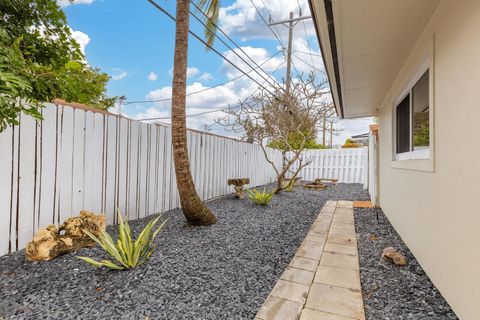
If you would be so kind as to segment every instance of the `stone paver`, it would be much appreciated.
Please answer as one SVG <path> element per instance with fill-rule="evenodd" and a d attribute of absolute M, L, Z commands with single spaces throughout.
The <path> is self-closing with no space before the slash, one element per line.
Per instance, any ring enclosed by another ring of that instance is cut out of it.
<path fill-rule="evenodd" d="M 293 319 L 298 318 L 302 310 L 302 304 L 285 299 L 273 296 L 270 295 L 260 309 L 257 314 L 255 319 L 269 320 L 278 319 Z"/>
<path fill-rule="evenodd" d="M 292 301 L 303 304 L 309 290 L 309 286 L 304 284 L 297 283 L 280 279 L 271 291 L 270 295 L 273 296 L 286 299 Z"/>
<path fill-rule="evenodd" d="M 321 257 L 323 252 L 323 244 L 319 244 L 314 242 L 304 241 L 300 246 L 298 250 L 297 251 L 297 255 L 302 257 L 316 260 L 320 260 Z"/>
<path fill-rule="evenodd" d="M 359 272 L 354 269 L 350 269 L 338 268 L 325 265 L 320 265 L 317 269 L 314 280 L 314 282 L 319 283 L 340 287 L 346 288 L 354 290 L 360 291 L 360 283 Z"/>
<path fill-rule="evenodd" d="M 297 256 L 294 256 L 290 263 L 290 266 L 300 269 L 311 271 L 315 272 L 317 268 L 318 264 L 318 260 L 315 260 Z"/>
<path fill-rule="evenodd" d="M 322 265 L 340 268 L 347 269 L 359 270 L 359 264 L 357 256 L 348 255 L 334 252 L 324 252 L 320 263 L 321 267 Z"/>
<path fill-rule="evenodd" d="M 344 254 L 354 255 L 357 253 L 357 249 L 355 246 L 339 244 L 330 242 L 327 242 L 324 248 L 324 252 L 334 252 Z"/>
<path fill-rule="evenodd" d="M 355 319 L 364 319 L 363 302 L 361 292 L 353 291 L 349 289 L 314 283 L 311 287 L 307 300 L 306 307 L 312 309 Z"/>
<path fill-rule="evenodd" d="M 307 308 L 304 308 L 301 313 L 300 320 L 351 320 L 353 319 L 349 317 L 345 317 L 329 313 Z"/>
<path fill-rule="evenodd" d="M 295 255 L 266 300 L 256 315 L 256 320 L 354 320 L 365 320 L 360 283 L 358 254 L 352 201 L 327 201 Z"/>
<path fill-rule="evenodd" d="M 287 267 L 287 268 L 284 272 L 280 278 L 281 279 L 292 282 L 308 285 L 310 285 L 315 275 L 315 272 L 300 269 L 292 267 Z"/>

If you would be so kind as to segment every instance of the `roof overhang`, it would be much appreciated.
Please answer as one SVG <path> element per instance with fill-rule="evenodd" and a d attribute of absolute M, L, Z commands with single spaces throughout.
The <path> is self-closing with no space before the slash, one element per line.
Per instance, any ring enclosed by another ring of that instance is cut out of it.
<path fill-rule="evenodd" d="M 371 116 L 375 115 L 397 75 L 435 11 L 441 0 L 309 0 L 310 7 L 329 80 L 334 103 L 339 116 L 343 118 L 353 118 Z"/>

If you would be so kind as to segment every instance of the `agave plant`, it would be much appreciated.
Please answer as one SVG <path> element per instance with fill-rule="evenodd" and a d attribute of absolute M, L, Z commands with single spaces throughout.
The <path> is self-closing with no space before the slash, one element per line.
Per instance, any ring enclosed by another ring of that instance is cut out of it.
<path fill-rule="evenodd" d="M 255 188 L 251 190 L 247 190 L 248 197 L 256 204 L 265 206 L 269 204 L 270 201 L 274 194 L 274 192 L 267 192 L 264 187 L 263 192 L 259 191 Z"/>
<path fill-rule="evenodd" d="M 112 269 L 119 270 L 130 269 L 145 263 L 149 258 L 153 252 L 156 246 L 153 242 L 167 221 L 165 219 L 154 232 L 155 225 L 161 220 L 161 215 L 156 218 L 151 220 L 143 230 L 134 242 L 131 230 L 127 221 L 124 220 L 120 212 L 118 212 L 119 219 L 118 232 L 118 239 L 115 243 L 111 236 L 103 229 L 98 238 L 87 230 L 83 230 L 88 236 L 106 251 L 109 255 L 115 259 L 114 262 L 107 260 L 97 261 L 88 257 L 77 257 L 80 259 L 94 266 L 99 267 L 103 266 Z"/>

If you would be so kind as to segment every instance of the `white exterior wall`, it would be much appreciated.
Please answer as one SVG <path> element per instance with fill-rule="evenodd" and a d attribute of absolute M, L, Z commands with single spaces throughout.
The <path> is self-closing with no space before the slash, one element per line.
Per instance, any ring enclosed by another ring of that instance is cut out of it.
<path fill-rule="evenodd" d="M 368 151 L 368 191 L 372 202 L 375 206 L 379 206 L 378 187 L 378 141 L 377 137 L 371 130 L 370 133 Z"/>
<path fill-rule="evenodd" d="M 44 121 L 36 123 L 31 117 L 21 115 L 21 125 L 8 129 L 0 135 L 0 255 L 23 249 L 38 229 L 52 223 L 59 224 L 69 217 L 78 215 L 80 210 L 106 213 L 108 225 L 116 222 L 115 212 L 117 208 L 130 219 L 134 219 L 180 207 L 172 156 L 170 126 L 142 123 L 129 119 L 63 106 L 48 105 L 42 110 Z M 251 186 L 263 185 L 274 181 L 276 176 L 272 167 L 265 159 L 260 146 L 206 133 L 188 131 L 189 158 L 196 189 L 202 199 L 206 200 L 233 192 L 233 187 L 227 185 L 227 179 L 249 177 Z M 281 165 L 281 152 L 268 148 L 268 152 L 271 160 Z"/>
<path fill-rule="evenodd" d="M 480 0 L 444 0 L 439 5 L 433 17 L 398 75 L 379 111 L 380 135 L 380 205 L 396 229 L 412 251 L 433 282 L 441 292 L 460 318 L 466 320 L 476 320 L 480 319 L 480 152 L 478 141 L 480 126 Z M 432 99 L 432 126 L 434 136 L 433 162 L 409 161 L 400 163 L 392 161 L 392 111 L 394 100 L 415 74 L 427 55 L 431 57 Z"/>

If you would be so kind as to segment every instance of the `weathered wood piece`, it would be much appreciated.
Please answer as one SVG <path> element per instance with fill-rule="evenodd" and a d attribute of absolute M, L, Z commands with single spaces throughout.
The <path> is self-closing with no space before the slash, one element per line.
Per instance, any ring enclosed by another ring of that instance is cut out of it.
<path fill-rule="evenodd" d="M 245 197 L 244 187 L 243 186 L 250 183 L 250 182 L 249 178 L 235 178 L 233 179 L 228 179 L 227 182 L 228 185 L 233 185 L 235 190 L 235 197 L 240 199 L 244 199 Z"/>
<path fill-rule="evenodd" d="M 303 185 L 304 189 L 321 190 L 322 190 L 326 189 L 326 185 L 325 185 L 321 183 L 314 182 L 312 183 L 308 183 Z"/>
<path fill-rule="evenodd" d="M 98 237 L 101 230 L 105 230 L 106 226 L 106 219 L 105 215 L 96 215 L 87 211 L 81 211 L 78 217 L 68 218 L 63 224 L 58 227 L 54 225 L 49 225 L 45 228 L 39 230 L 35 235 L 32 241 L 27 244 L 25 255 L 26 259 L 30 261 L 46 261 L 51 260 L 62 254 L 74 251 L 86 246 L 92 246 L 96 243 L 82 230 L 86 230 Z"/>
<path fill-rule="evenodd" d="M 318 178 L 314 180 L 315 183 L 319 183 L 328 182 L 332 183 L 335 186 L 338 181 L 338 179 L 321 178 Z"/>

